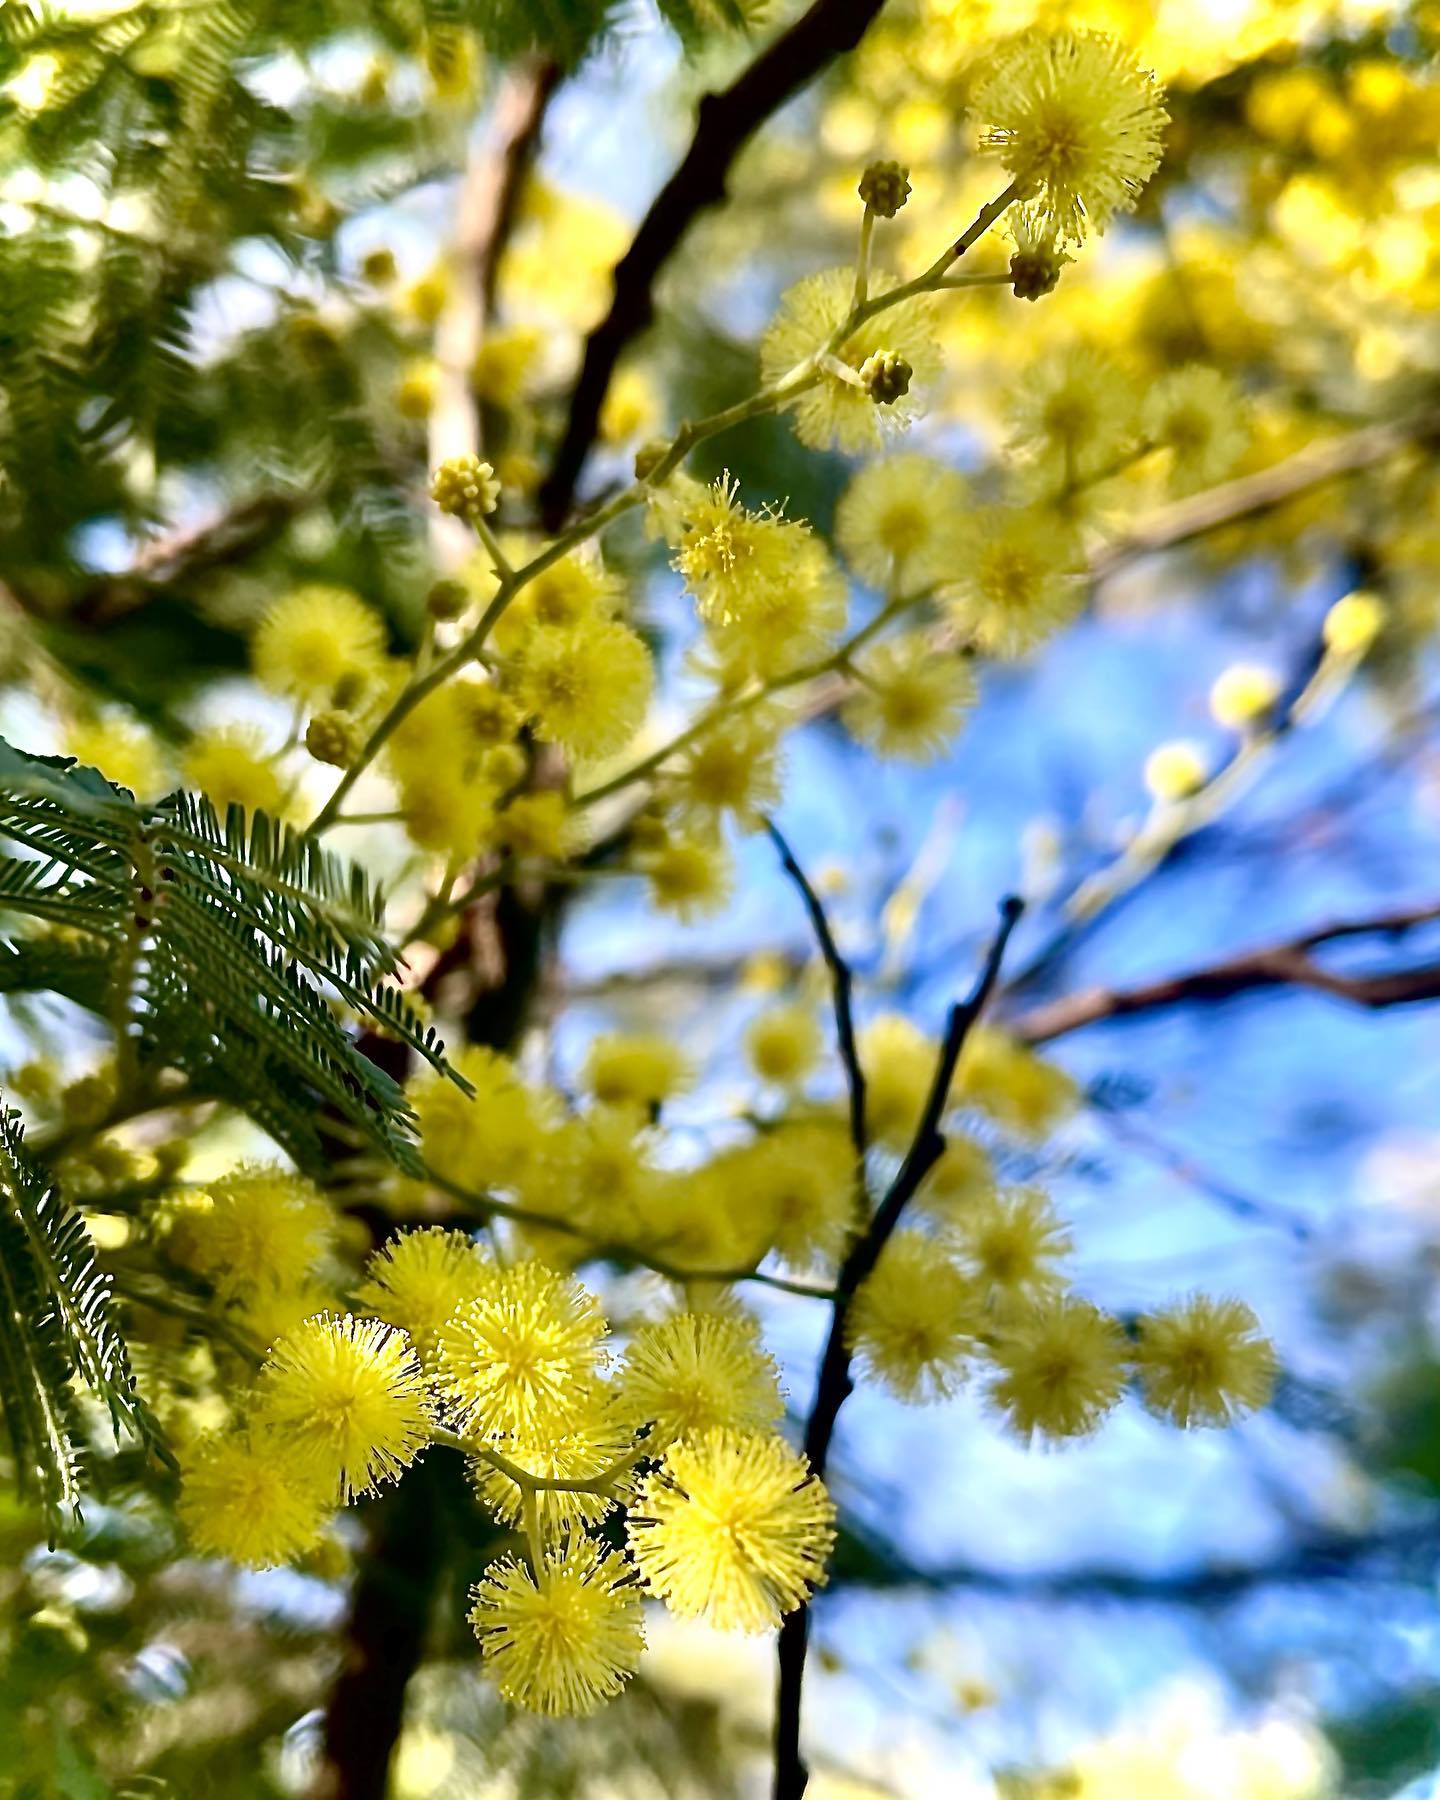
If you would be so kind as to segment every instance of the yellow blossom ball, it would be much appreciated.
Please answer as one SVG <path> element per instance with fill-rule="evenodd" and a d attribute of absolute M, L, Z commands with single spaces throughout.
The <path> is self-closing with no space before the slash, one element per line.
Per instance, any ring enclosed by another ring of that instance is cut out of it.
<path fill-rule="evenodd" d="M 909 1145 L 934 1078 L 939 1047 L 904 1016 L 887 1013 L 874 1019 L 857 1033 L 860 1059 L 866 1078 L 866 1110 L 869 1133 L 878 1142 L 897 1150 Z"/>
<path fill-rule="evenodd" d="M 356 1290 L 357 1305 L 407 1333 L 423 1363 L 434 1356 L 438 1332 L 459 1306 L 481 1296 L 493 1278 L 495 1264 L 481 1247 L 461 1232 L 434 1227 L 405 1231 L 388 1240 L 369 1260 L 366 1280 Z"/>
<path fill-rule="evenodd" d="M 1266 1403 L 1273 1388 L 1277 1367 L 1274 1349 L 1261 1332 L 1253 1310 L 1241 1301 L 1196 1295 L 1174 1309 L 1141 1317 L 1133 1360 L 1147 1406 L 1181 1426 L 1222 1426 Z"/>
<path fill-rule="evenodd" d="M 746 1032 L 745 1050 L 752 1067 L 762 1080 L 784 1088 L 799 1088 L 814 1070 L 822 1054 L 824 1039 L 813 1008 L 797 1002 L 771 1008 L 754 1019 Z"/>
<path fill-rule="evenodd" d="M 66 751 L 82 765 L 95 768 L 110 782 L 129 791 L 141 802 L 157 799 L 172 785 L 164 756 L 154 734 L 114 713 L 70 724 L 65 735 Z"/>
<path fill-rule="evenodd" d="M 402 372 L 395 389 L 394 399 L 397 412 L 405 419 L 418 422 L 427 419 L 434 409 L 438 395 L 440 371 L 438 365 L 429 359 L 409 364 Z"/>
<path fill-rule="evenodd" d="M 671 1445 L 658 1471 L 643 1480 L 629 1522 L 630 1551 L 647 1586 L 681 1617 L 700 1617 L 724 1631 L 763 1632 L 800 1604 L 824 1577 L 825 1563 L 834 1542 L 834 1508 L 823 1485 L 810 1473 L 807 1463 L 776 1436 L 717 1428 Z"/>
<path fill-rule="evenodd" d="M 187 746 L 181 766 L 185 784 L 204 793 L 222 819 L 230 805 L 239 805 L 248 813 L 263 811 L 278 817 L 284 812 L 286 790 L 274 754 L 267 751 L 260 731 L 239 726 L 199 732 Z"/>
<path fill-rule="evenodd" d="M 177 1514 L 192 1544 L 201 1554 L 218 1555 L 250 1567 L 265 1568 L 293 1562 L 316 1545 L 333 1510 L 334 1498 L 330 1485 L 287 1455 L 285 1445 L 267 1437 L 262 1430 L 206 1438 L 184 1459 Z"/>
<path fill-rule="evenodd" d="M 897 594 L 918 589 L 946 574 L 953 548 L 952 519 L 964 506 L 967 489 L 963 476 L 929 457 L 912 453 L 894 455 L 861 469 L 842 496 L 836 513 L 835 536 L 844 556 L 859 577 L 874 588 Z"/>
<path fill-rule="evenodd" d="M 594 1040 L 587 1055 L 582 1078 L 585 1086 L 597 1101 L 607 1106 L 632 1106 L 646 1113 L 656 1112 L 665 1101 L 685 1091 L 694 1080 L 693 1068 L 684 1051 L 673 1040 L 655 1033 L 608 1034 Z"/>
<path fill-rule="evenodd" d="M 343 1500 L 374 1491 L 385 1481 L 397 1479 L 429 1440 L 430 1406 L 418 1361 L 407 1335 L 381 1321 L 345 1315 L 310 1318 L 274 1343 L 257 1379 L 256 1414 L 299 1465 L 336 1486 Z"/>
<path fill-rule="evenodd" d="M 985 62 L 970 98 L 971 115 L 982 125 L 981 147 L 995 154 L 1056 236 L 1079 243 L 1090 229 L 1102 232 L 1113 214 L 1131 210 L 1160 161 L 1166 116 L 1162 90 L 1117 40 L 1089 29 L 1050 31 L 1033 28 L 1002 44 Z"/>
<path fill-rule="evenodd" d="M 545 1557 L 537 1573 L 509 1557 L 492 1564 L 473 1591 L 470 1621 L 481 1646 L 485 1667 L 506 1700 L 545 1715 L 585 1715 L 618 1693 L 637 1668 L 644 1644 L 640 1595 L 625 1560 L 586 1538 L 573 1535 L 560 1553 Z"/>
<path fill-rule="evenodd" d="M 981 1315 L 974 1288 L 940 1243 L 916 1231 L 897 1233 L 886 1245 L 875 1269 L 857 1291 L 846 1321 L 846 1342 L 865 1377 L 878 1383 L 903 1402 L 918 1403 L 948 1398 L 964 1379 Z"/>
<path fill-rule="evenodd" d="M 1074 1437 L 1091 1433 L 1120 1399 L 1125 1382 L 1126 1338 L 1116 1322 L 1089 1302 L 1069 1294 L 1042 1301 L 1010 1322 L 989 1352 L 997 1372 L 989 1392 L 993 1402 L 1020 1436 Z"/>
<path fill-rule="evenodd" d="M 264 615 L 251 640 L 252 660 L 257 679 L 267 688 L 304 702 L 328 702 L 345 683 L 378 683 L 385 640 L 384 622 L 357 596 L 343 588 L 308 583 L 275 602 Z"/>
<path fill-rule="evenodd" d="M 638 858 L 640 870 L 648 877 L 652 902 L 658 909 L 672 912 L 685 921 L 717 910 L 724 904 L 731 887 L 731 864 L 723 842 L 709 837 L 671 836 Z"/>
<path fill-rule="evenodd" d="M 1235 664 L 1225 670 L 1212 685 L 1209 700 L 1211 714 L 1218 724 L 1232 730 L 1243 731 L 1254 727 L 1267 720 L 1272 713 L 1280 696 L 1281 682 L 1273 671 L 1260 665 Z"/>
<path fill-rule="evenodd" d="M 1146 759 L 1143 770 L 1145 788 L 1156 802 L 1172 803 L 1190 798 L 1205 786 L 1209 778 L 1209 768 L 1203 749 L 1194 743 L 1177 740 L 1157 746 Z"/>
<path fill-rule="evenodd" d="M 1325 647 L 1337 656 L 1358 658 L 1366 653 L 1383 628 L 1386 618 L 1385 603 L 1375 593 L 1359 590 L 1344 596 L 1332 604 L 1325 616 L 1322 629 Z"/>
<path fill-rule="evenodd" d="M 783 1412 L 776 1365 L 760 1344 L 757 1327 L 745 1316 L 686 1312 L 640 1328 L 629 1347 L 616 1384 L 622 1416 L 634 1427 L 650 1426 L 645 1442 L 658 1452 L 677 1439 L 690 1437 L 718 1426 L 753 1431 L 773 1427 Z"/>
<path fill-rule="evenodd" d="M 967 663 L 956 655 L 938 655 L 924 633 L 913 633 L 870 652 L 856 668 L 857 691 L 842 711 L 847 728 L 879 756 L 920 764 L 936 761 L 946 753 L 976 698 L 976 683 Z"/>

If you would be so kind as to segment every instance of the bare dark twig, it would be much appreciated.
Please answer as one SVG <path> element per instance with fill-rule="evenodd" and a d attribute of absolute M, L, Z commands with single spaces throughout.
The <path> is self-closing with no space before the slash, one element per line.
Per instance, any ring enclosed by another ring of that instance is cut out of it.
<path fill-rule="evenodd" d="M 849 965 L 839 951 L 821 901 L 773 820 L 765 819 L 766 829 L 779 853 L 785 871 L 800 892 L 825 961 L 830 972 L 839 1051 L 846 1074 L 851 1136 L 858 1157 L 864 1158 L 867 1142 L 865 1111 L 867 1087 L 857 1048 L 852 1009 L 853 975 Z"/>
<path fill-rule="evenodd" d="M 1440 900 L 1389 914 L 1333 923 L 1290 940 L 1250 951 L 1177 975 L 1129 988 L 1092 987 L 1034 1008 L 1009 1021 L 1008 1028 L 1027 1044 L 1043 1043 L 1095 1023 L 1197 1002 L 1212 1002 L 1267 988 L 1302 987 L 1374 1010 L 1440 999 L 1440 963 L 1430 962 L 1406 969 L 1351 974 L 1329 969 L 1312 952 L 1328 943 L 1356 937 L 1396 938 L 1421 925 L 1440 920 Z"/>
<path fill-rule="evenodd" d="M 758 55 L 727 88 L 706 95 L 700 102 L 695 132 L 681 163 L 657 196 L 613 276 L 613 298 L 605 318 L 591 331 L 570 404 L 565 430 L 540 497 L 542 520 L 550 530 L 558 527 L 568 514 L 581 468 L 593 442 L 606 392 L 622 352 L 652 319 L 654 281 L 698 215 L 723 199 L 735 157 L 757 129 L 836 57 L 854 49 L 880 9 L 883 0 L 815 0 L 808 10 Z"/>
<path fill-rule="evenodd" d="M 959 1058 L 969 1034 L 993 993 L 1008 940 L 1023 911 L 1023 902 L 1011 895 L 1000 904 L 1000 923 L 971 994 L 951 1008 L 933 1081 L 911 1146 L 865 1231 L 855 1240 L 839 1271 L 829 1334 L 822 1357 L 804 1447 L 813 1472 L 824 1476 L 838 1415 L 854 1386 L 846 1337 L 850 1306 L 859 1287 L 874 1269 L 905 1208 L 945 1148 L 941 1126 Z M 775 1745 L 774 1800 L 801 1800 L 808 1783 L 808 1770 L 800 1752 L 801 1703 L 809 1633 L 809 1609 L 806 1605 L 784 1616 L 779 1637 Z"/>

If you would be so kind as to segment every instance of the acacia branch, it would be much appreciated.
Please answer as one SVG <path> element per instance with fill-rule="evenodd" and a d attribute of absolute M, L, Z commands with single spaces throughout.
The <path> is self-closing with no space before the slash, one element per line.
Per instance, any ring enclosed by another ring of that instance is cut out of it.
<path fill-rule="evenodd" d="M 1440 919 L 1440 901 L 1373 917 L 1335 922 L 1284 942 L 1260 948 L 1166 978 L 1128 988 L 1092 987 L 1026 1011 L 1007 1026 L 1022 1041 L 1038 1045 L 1100 1021 L 1168 1009 L 1182 1004 L 1212 1002 L 1270 988 L 1299 986 L 1373 1010 L 1440 999 L 1440 961 L 1404 969 L 1349 973 L 1329 969 L 1313 953 L 1325 944 L 1356 937 L 1396 938 L 1417 927 Z"/>
<path fill-rule="evenodd" d="M 679 166 L 657 196 L 614 274 L 610 310 L 587 338 L 582 366 L 571 396 L 565 429 L 550 473 L 540 492 L 541 515 L 548 529 L 556 530 L 568 514 L 579 474 L 596 435 L 601 409 L 620 355 L 653 318 L 655 279 L 699 214 L 724 199 L 733 161 L 755 131 L 836 57 L 853 50 L 880 9 L 883 0 L 815 0 L 808 10 L 751 62 L 729 87 L 702 97 L 692 140 Z"/>
<path fill-rule="evenodd" d="M 800 892 L 825 962 L 830 972 L 839 1051 L 846 1075 L 851 1137 L 858 1158 L 864 1159 L 866 1148 L 866 1082 L 857 1047 L 852 1009 L 853 975 L 848 963 L 839 951 L 821 901 L 777 826 L 767 817 L 765 826 L 779 854 L 785 871 Z"/>
<path fill-rule="evenodd" d="M 994 991 L 1007 942 L 1022 913 L 1023 902 L 1011 895 L 1002 902 L 1000 923 L 970 996 L 951 1007 L 932 1085 L 910 1148 L 865 1231 L 856 1239 L 839 1270 L 829 1333 L 821 1361 L 815 1396 L 806 1430 L 804 1448 L 813 1474 L 823 1479 L 839 1412 L 854 1387 L 847 1333 L 850 1308 L 859 1288 L 875 1267 L 904 1210 L 945 1148 L 940 1126 L 949 1102 L 955 1071 L 966 1040 Z M 809 1607 L 803 1605 L 784 1616 L 779 1636 L 775 1744 L 775 1800 L 801 1800 L 808 1783 L 808 1770 L 800 1752 L 801 1702 L 809 1633 Z"/>
<path fill-rule="evenodd" d="M 1088 572 L 1093 582 L 1101 582 L 1140 558 L 1180 546 L 1228 524 L 1265 513 L 1329 480 L 1377 465 L 1412 444 L 1425 442 L 1440 431 L 1440 412 L 1432 409 L 1407 419 L 1374 423 L 1312 443 L 1290 456 L 1259 471 L 1230 480 L 1159 508 L 1133 526 L 1124 536 L 1092 558 Z"/>

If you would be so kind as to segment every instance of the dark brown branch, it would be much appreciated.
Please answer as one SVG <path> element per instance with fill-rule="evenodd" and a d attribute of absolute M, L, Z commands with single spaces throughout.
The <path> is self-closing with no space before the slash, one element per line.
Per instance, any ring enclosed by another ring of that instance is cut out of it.
<path fill-rule="evenodd" d="M 992 996 L 1008 940 L 1022 913 L 1022 901 L 1012 896 L 1001 902 L 1001 921 L 971 995 L 951 1008 L 934 1078 L 911 1146 L 868 1226 L 847 1254 L 838 1275 L 830 1329 L 822 1359 L 803 1447 L 815 1476 L 824 1477 L 839 1412 L 853 1389 L 851 1354 L 846 1341 L 849 1310 L 857 1291 L 875 1267 L 904 1210 L 945 1148 L 941 1127 L 959 1058 L 970 1031 Z M 774 1800 L 801 1800 L 808 1783 L 808 1770 L 800 1752 L 801 1703 L 809 1633 L 809 1609 L 806 1605 L 784 1616 L 779 1637 L 775 1746 Z"/>
<path fill-rule="evenodd" d="M 778 827 L 767 817 L 765 826 L 779 853 L 785 871 L 800 892 L 824 959 L 830 972 L 839 1051 L 846 1074 L 851 1138 L 858 1157 L 864 1158 L 866 1150 L 866 1084 L 856 1042 L 852 1008 L 853 976 L 849 965 L 839 951 L 822 904 Z"/>
<path fill-rule="evenodd" d="M 1028 1044 L 1042 1043 L 1105 1020 L 1158 1011 L 1188 1003 L 1215 1002 L 1245 993 L 1280 987 L 1303 987 L 1373 1010 L 1440 999 L 1440 963 L 1431 962 L 1407 969 L 1345 974 L 1328 968 L 1314 957 L 1314 951 L 1328 943 L 1355 937 L 1393 938 L 1440 918 L 1440 902 L 1367 918 L 1333 923 L 1282 943 L 1261 948 L 1167 978 L 1129 988 L 1090 988 L 1029 1010 L 1007 1024 L 1012 1032 Z"/>
<path fill-rule="evenodd" d="M 595 438 L 601 409 L 621 353 L 652 319 L 656 278 L 698 215 L 724 199 L 732 164 L 753 133 L 836 57 L 853 50 L 880 9 L 883 0 L 815 0 L 807 12 L 770 44 L 729 87 L 701 99 L 694 135 L 685 156 L 652 205 L 629 248 L 614 270 L 611 308 L 587 339 L 582 367 L 571 397 L 565 429 L 550 473 L 540 492 L 542 520 L 554 530 L 565 520 L 584 461 Z"/>

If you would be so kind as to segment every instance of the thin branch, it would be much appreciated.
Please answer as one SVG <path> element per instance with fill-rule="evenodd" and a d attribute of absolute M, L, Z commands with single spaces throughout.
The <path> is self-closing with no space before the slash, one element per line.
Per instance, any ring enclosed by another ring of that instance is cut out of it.
<path fill-rule="evenodd" d="M 1396 938 L 1417 927 L 1440 919 L 1440 900 L 1392 913 L 1333 923 L 1284 942 L 1250 951 L 1176 975 L 1129 988 L 1090 988 L 1031 1009 L 1007 1024 L 1024 1043 L 1040 1044 L 1101 1021 L 1168 1009 L 1182 1004 L 1215 1002 L 1245 993 L 1280 987 L 1303 987 L 1374 1010 L 1440 999 L 1440 963 L 1433 962 L 1406 969 L 1350 974 L 1328 969 L 1312 953 L 1325 944 L 1353 937 Z"/>
<path fill-rule="evenodd" d="M 881 7 L 882 0 L 815 0 L 808 10 L 772 43 L 724 90 L 706 95 L 700 102 L 694 136 L 680 164 L 655 200 L 614 273 L 611 307 L 587 339 L 582 367 L 571 397 L 565 430 L 550 473 L 540 492 L 541 516 L 548 529 L 556 529 L 567 517 L 580 471 L 596 435 L 601 410 L 613 373 L 625 348 L 651 323 L 656 278 L 698 215 L 724 199 L 733 162 L 753 133 L 836 57 L 854 49 Z"/>
<path fill-rule="evenodd" d="M 846 959 L 840 953 L 821 901 L 774 821 L 766 817 L 764 825 L 781 858 L 784 869 L 802 896 L 818 943 L 831 977 L 838 1046 L 847 1081 L 851 1138 L 858 1158 L 864 1160 L 867 1144 L 866 1117 L 866 1082 L 857 1047 L 852 1009 L 853 975 Z"/>
<path fill-rule="evenodd" d="M 934 1078 L 911 1146 L 868 1226 L 849 1251 L 838 1275 L 830 1329 L 821 1363 L 803 1447 L 815 1476 L 823 1478 L 839 1412 L 854 1387 L 847 1335 L 849 1308 L 861 1284 L 873 1271 L 907 1204 L 945 1149 L 941 1127 L 959 1058 L 970 1032 L 993 993 L 1008 940 L 1021 915 L 1024 903 L 1010 895 L 1001 904 L 999 925 L 971 995 L 951 1008 Z M 801 1800 L 808 1783 L 808 1770 L 800 1751 L 801 1702 L 809 1632 L 809 1607 L 804 1605 L 785 1615 L 779 1635 L 775 1746 L 775 1800 Z"/>
<path fill-rule="evenodd" d="M 453 290 L 437 324 L 435 344 L 441 384 L 428 429 L 428 451 L 432 465 L 454 456 L 476 453 L 482 446 L 480 407 L 472 391 L 473 369 L 495 306 L 499 270 L 517 218 L 522 194 L 538 151 L 546 110 L 561 77 L 556 64 L 539 59 L 519 64 L 506 74 L 494 102 L 489 132 L 470 157 L 459 187 L 452 246 L 457 271 Z M 469 532 L 455 527 L 455 539 L 470 548 Z"/>
<path fill-rule="evenodd" d="M 1409 446 L 1432 438 L 1440 429 L 1440 414 L 1433 408 L 1407 419 L 1375 423 L 1313 443 L 1290 456 L 1261 470 L 1221 484 L 1157 510 L 1131 528 L 1126 535 L 1092 558 L 1089 573 L 1092 581 L 1101 582 L 1138 559 L 1179 546 L 1227 524 L 1267 512 L 1329 480 L 1376 465 Z"/>

